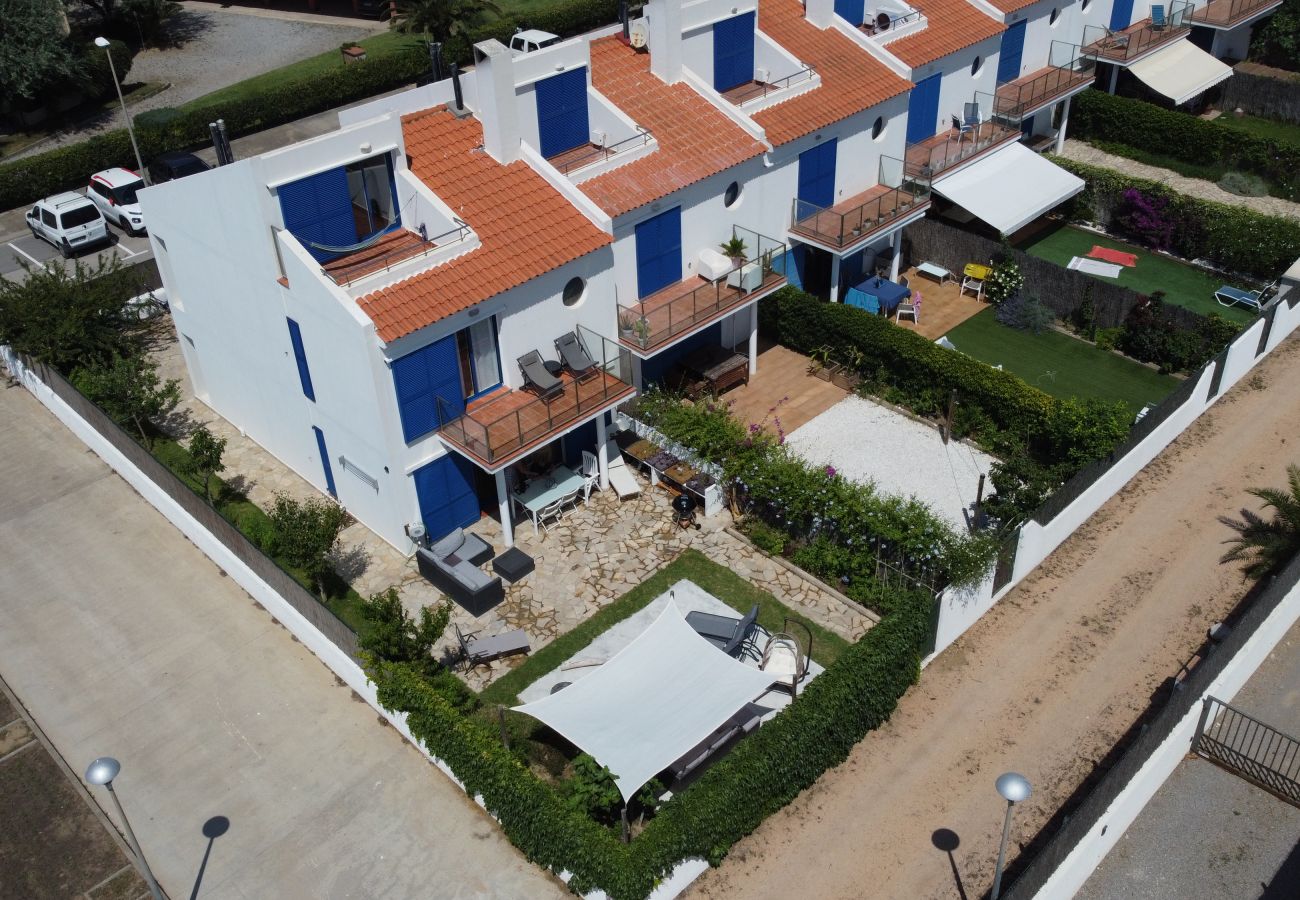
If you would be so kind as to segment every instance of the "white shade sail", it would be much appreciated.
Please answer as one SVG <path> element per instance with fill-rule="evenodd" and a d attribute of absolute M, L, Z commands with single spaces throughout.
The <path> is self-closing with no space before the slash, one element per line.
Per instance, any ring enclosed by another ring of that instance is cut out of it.
<path fill-rule="evenodd" d="M 1013 233 L 1049 210 L 1083 190 L 1085 182 L 1017 142 L 1003 146 L 985 157 L 950 174 L 942 175 L 933 183 L 933 190 L 967 210 L 1005 234 Z"/>
<path fill-rule="evenodd" d="M 1166 46 L 1130 65 L 1129 70 L 1149 87 L 1178 104 L 1185 103 L 1211 87 L 1231 77 L 1233 69 L 1186 40 L 1179 40 Z"/>
<path fill-rule="evenodd" d="M 701 743 L 739 710 L 766 691 L 773 682 L 772 676 L 733 659 L 695 633 L 672 600 L 649 628 L 597 670 L 556 693 L 513 709 L 537 718 L 610 769 L 625 801 L 631 798 L 645 783 Z"/>

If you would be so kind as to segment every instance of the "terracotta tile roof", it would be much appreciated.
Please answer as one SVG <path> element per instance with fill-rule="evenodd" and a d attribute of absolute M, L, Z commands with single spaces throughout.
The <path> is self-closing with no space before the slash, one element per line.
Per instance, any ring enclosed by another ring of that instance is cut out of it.
<path fill-rule="evenodd" d="M 911 5 L 920 9 L 927 19 L 927 27 L 923 30 L 890 43 L 885 48 L 911 67 L 916 68 L 971 46 L 1004 31 L 1006 26 L 978 9 L 966 0 L 909 0 Z"/>
<path fill-rule="evenodd" d="M 481 240 L 480 247 L 445 264 L 362 297 L 358 305 L 375 324 L 379 337 L 387 343 L 525 282 L 610 243 L 611 238 L 593 224 L 523 160 L 503 166 L 482 150 L 483 136 L 481 124 L 473 118 L 457 119 L 442 106 L 402 117 L 403 134 L 412 172 L 473 228 Z"/>
<path fill-rule="evenodd" d="M 632 50 L 614 36 L 590 42 L 592 85 L 655 138 L 659 147 L 649 155 L 580 184 L 580 188 L 612 217 L 625 213 L 761 154 L 766 148 L 683 82 L 670 86 L 649 72 L 649 55 Z"/>
<path fill-rule="evenodd" d="M 990 4 L 999 10 L 1004 13 L 1012 13 L 1038 2 L 1038 0 L 987 0 Z"/>
<path fill-rule="evenodd" d="M 753 116 L 773 144 L 786 143 L 883 102 L 910 89 L 911 83 L 895 74 L 846 36 L 832 29 L 824 30 L 816 27 L 804 17 L 802 4 L 796 0 L 759 0 L 759 29 L 803 62 L 812 66 L 821 78 L 821 86 L 792 99 L 760 111 Z"/>

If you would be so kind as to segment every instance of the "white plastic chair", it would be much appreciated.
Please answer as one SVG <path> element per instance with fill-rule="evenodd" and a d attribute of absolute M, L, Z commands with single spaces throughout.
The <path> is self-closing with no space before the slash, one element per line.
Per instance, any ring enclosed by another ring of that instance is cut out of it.
<path fill-rule="evenodd" d="M 582 455 L 582 463 L 579 473 L 584 479 L 582 494 L 584 505 L 589 505 L 590 496 L 593 490 L 599 486 L 600 477 L 598 460 L 594 453 L 583 450 Z"/>
<path fill-rule="evenodd" d="M 922 300 L 918 297 L 909 302 L 907 301 L 900 303 L 896 312 L 896 323 L 900 321 L 902 315 L 908 315 L 916 325 L 919 325 L 919 312 Z"/>
<path fill-rule="evenodd" d="M 549 524 L 557 524 L 561 521 L 564 505 L 564 497 L 540 509 L 535 519 L 535 523 L 542 535 L 546 534 Z"/>

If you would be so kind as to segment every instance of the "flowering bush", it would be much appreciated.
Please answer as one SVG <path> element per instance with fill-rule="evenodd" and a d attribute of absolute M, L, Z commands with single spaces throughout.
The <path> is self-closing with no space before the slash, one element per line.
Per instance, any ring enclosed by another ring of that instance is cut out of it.
<path fill-rule="evenodd" d="M 1160 250 L 1169 250 L 1173 242 L 1175 223 L 1169 210 L 1169 199 L 1159 196 L 1148 196 L 1136 188 L 1131 187 L 1122 192 L 1123 203 L 1118 214 L 1118 222 L 1131 234 L 1150 246 Z"/>
<path fill-rule="evenodd" d="M 999 304 L 1018 294 L 1024 283 L 1024 276 L 1019 266 L 1014 262 L 1008 259 L 995 265 L 991 273 L 985 281 L 985 294 L 993 304 Z"/>

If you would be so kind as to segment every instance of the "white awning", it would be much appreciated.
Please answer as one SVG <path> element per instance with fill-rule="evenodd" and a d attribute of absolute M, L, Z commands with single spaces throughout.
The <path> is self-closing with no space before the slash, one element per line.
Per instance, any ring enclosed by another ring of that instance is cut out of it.
<path fill-rule="evenodd" d="M 948 175 L 940 175 L 933 184 L 933 190 L 972 213 L 1004 234 L 1011 234 L 1046 212 L 1084 189 L 1084 181 L 1016 142 L 1000 148 L 983 158 Z"/>
<path fill-rule="evenodd" d="M 536 717 L 610 769 L 625 800 L 629 799 L 649 780 L 701 743 L 749 702 L 763 694 L 773 684 L 773 676 L 734 660 L 695 633 L 672 600 L 649 628 L 599 668 L 555 694 L 513 709 Z"/>
<path fill-rule="evenodd" d="M 1152 89 L 1173 101 L 1175 105 L 1182 104 L 1231 76 L 1233 69 L 1186 40 L 1179 40 L 1130 65 L 1128 70 Z"/>

